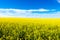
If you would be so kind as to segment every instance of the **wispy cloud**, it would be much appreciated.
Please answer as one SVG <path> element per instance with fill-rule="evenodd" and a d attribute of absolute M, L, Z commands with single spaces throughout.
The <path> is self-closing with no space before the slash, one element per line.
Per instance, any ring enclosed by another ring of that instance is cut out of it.
<path fill-rule="evenodd" d="M 59 18 L 60 17 L 60 11 L 57 11 L 55 9 L 49 10 L 48 9 L 43 9 L 42 7 L 41 9 L 29 9 L 29 10 L 22 10 L 22 9 L 0 9 L 0 17 L 28 17 L 28 18 L 54 18 L 55 17 L 55 18 Z M 38 12 L 46 12 L 46 13 L 42 14 L 42 13 L 38 13 Z M 37 11 L 37 13 L 32 13 Z M 49 12 L 48 14 L 47 12 Z M 52 12 L 51 11 L 52 11 Z M 51 13 L 50 12 L 51 12 Z"/>
<path fill-rule="evenodd" d="M 48 9 L 41 8 L 39 9 L 31 9 L 27 11 L 34 11 L 45 12 L 51 11 L 55 11 L 55 9 L 50 10 Z"/>
<path fill-rule="evenodd" d="M 58 3 L 60 3 L 60 0 L 57 0 Z"/>

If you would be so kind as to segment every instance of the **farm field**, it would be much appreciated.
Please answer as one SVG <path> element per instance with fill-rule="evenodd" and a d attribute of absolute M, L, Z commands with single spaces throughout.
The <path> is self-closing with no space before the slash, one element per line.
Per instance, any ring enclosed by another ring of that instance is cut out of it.
<path fill-rule="evenodd" d="M 58 18 L 0 18 L 0 40 L 60 40 L 60 19 Z"/>

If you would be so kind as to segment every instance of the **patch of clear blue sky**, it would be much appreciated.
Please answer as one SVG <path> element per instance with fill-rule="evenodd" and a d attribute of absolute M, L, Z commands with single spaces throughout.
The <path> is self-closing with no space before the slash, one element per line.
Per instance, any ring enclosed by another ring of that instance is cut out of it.
<path fill-rule="evenodd" d="M 0 8 L 10 8 L 23 9 L 37 9 L 42 8 L 49 9 L 53 9 L 60 10 L 60 4 L 56 1 L 58 0 L 0 0 Z"/>

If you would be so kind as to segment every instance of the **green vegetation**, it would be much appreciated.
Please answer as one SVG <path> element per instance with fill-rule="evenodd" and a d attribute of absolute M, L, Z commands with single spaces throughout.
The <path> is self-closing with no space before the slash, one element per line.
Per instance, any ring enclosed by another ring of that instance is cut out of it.
<path fill-rule="evenodd" d="M 0 22 L 0 40 L 60 40 L 60 26 L 58 25 L 44 24 L 34 23 L 36 24 L 32 23 L 22 23 L 18 22 L 20 23 L 8 22 Z"/>

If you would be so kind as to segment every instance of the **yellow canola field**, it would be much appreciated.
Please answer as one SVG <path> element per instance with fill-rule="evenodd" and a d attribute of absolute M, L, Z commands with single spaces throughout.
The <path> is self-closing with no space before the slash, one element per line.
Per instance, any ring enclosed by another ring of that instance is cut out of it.
<path fill-rule="evenodd" d="M 60 40 L 60 18 L 0 18 L 0 40 Z"/>
<path fill-rule="evenodd" d="M 59 24 L 60 24 L 60 18 L 0 18 L 0 22 L 16 22 L 29 23 L 34 23 L 47 24 L 56 24 L 54 25 Z"/>

